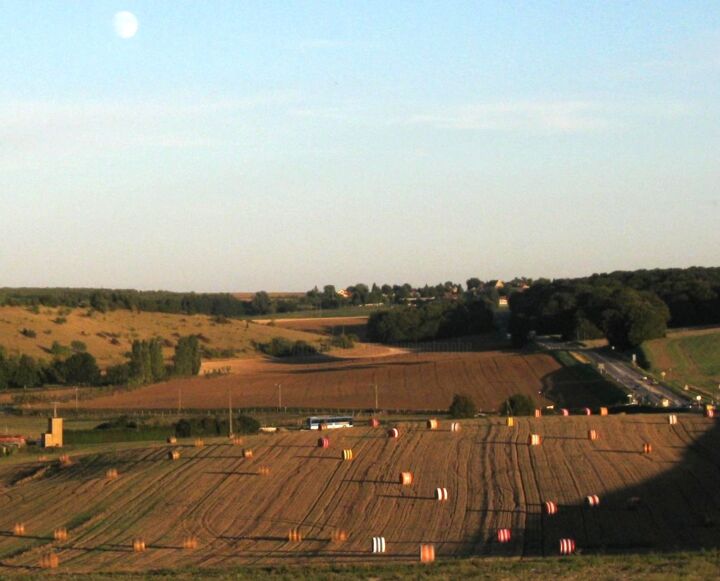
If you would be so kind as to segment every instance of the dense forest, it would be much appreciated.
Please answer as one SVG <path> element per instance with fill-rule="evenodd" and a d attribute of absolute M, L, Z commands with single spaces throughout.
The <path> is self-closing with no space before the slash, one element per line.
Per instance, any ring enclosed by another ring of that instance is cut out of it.
<path fill-rule="evenodd" d="M 414 342 L 449 338 L 484 333 L 493 329 L 493 307 L 487 300 L 477 299 L 452 302 L 436 302 L 415 306 L 407 306 L 376 312 L 369 316 L 367 330 L 369 339 L 386 343 Z"/>
<path fill-rule="evenodd" d="M 512 313 L 510 326 L 515 344 L 523 344 L 532 332 L 540 334 L 560 334 L 566 339 L 590 339 L 606 336 L 611 344 L 623 349 L 637 346 L 645 340 L 664 336 L 667 326 L 679 327 L 716 324 L 720 323 L 720 268 L 706 268 L 694 267 L 686 269 L 662 269 L 600 274 L 578 279 L 538 280 L 526 292 L 512 294 L 509 302 Z"/>

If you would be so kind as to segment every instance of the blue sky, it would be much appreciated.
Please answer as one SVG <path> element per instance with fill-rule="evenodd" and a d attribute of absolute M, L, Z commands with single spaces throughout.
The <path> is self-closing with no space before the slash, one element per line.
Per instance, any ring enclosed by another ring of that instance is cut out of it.
<path fill-rule="evenodd" d="M 34 1 L 0 1 L 0 286 L 89 286 L 208 290 L 302 290 L 327 283 L 464 281 L 467 277 L 570 276 L 620 269 L 719 264 L 720 199 L 720 2 L 450 2 Z M 137 36 L 121 40 L 112 27 L 115 12 L 131 10 L 140 21 Z"/>

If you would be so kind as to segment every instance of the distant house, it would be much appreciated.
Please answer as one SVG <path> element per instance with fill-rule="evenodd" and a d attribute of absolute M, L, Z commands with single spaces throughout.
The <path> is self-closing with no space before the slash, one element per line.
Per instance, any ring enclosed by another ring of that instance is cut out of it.
<path fill-rule="evenodd" d="M 507 307 L 508 305 L 508 297 L 504 296 L 500 296 L 498 300 L 498 305 L 501 307 Z"/>
<path fill-rule="evenodd" d="M 488 281 L 485 285 L 486 288 L 493 288 L 497 289 L 504 288 L 505 284 L 502 280 L 490 280 L 492 281 Z"/>
<path fill-rule="evenodd" d="M 337 295 L 338 295 L 341 297 L 346 299 L 351 297 L 351 293 L 346 289 L 341 289 L 337 291 Z"/>
<path fill-rule="evenodd" d="M 26 438 L 21 435 L 0 435 L 0 445 L 3 444 L 19 447 L 22 447 L 26 445 Z"/>

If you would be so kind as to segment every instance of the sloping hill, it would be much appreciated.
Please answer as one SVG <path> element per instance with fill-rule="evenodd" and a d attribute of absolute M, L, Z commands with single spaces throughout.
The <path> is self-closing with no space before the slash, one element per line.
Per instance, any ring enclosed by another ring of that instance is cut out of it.
<path fill-rule="evenodd" d="M 253 353 L 252 341 L 267 342 L 273 337 L 282 336 L 292 340 L 318 341 L 321 337 L 317 334 L 232 319 L 218 319 L 204 315 L 190 315 L 138 312 L 123 310 L 110 311 L 106 313 L 94 312 L 83 309 L 54 309 L 42 307 L 36 312 L 22 307 L 1 307 L 0 312 L 0 344 L 11 354 L 27 354 L 37 358 L 51 359 L 49 351 L 54 341 L 68 347 L 72 341 L 82 341 L 96 358 L 101 367 L 123 362 L 133 340 L 161 337 L 167 340 L 166 355 L 172 355 L 172 347 L 178 337 L 193 334 L 201 335 L 201 342 L 205 348 L 219 350 L 234 349 L 239 355 Z"/>
<path fill-rule="evenodd" d="M 644 342 L 641 348 L 642 356 L 649 366 L 650 371 L 658 376 L 665 372 L 665 381 L 680 389 L 688 384 L 714 398 L 718 398 L 720 382 L 720 329 L 706 329 L 695 332 L 688 331 L 670 334 L 665 338 Z"/>

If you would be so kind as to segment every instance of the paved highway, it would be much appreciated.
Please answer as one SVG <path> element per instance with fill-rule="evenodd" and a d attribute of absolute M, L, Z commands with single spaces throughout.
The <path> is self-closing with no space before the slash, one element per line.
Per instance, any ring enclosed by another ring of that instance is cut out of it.
<path fill-rule="evenodd" d="M 547 350 L 557 350 L 580 351 L 597 366 L 601 364 L 604 368 L 604 372 L 616 382 L 629 390 L 632 394 L 635 402 L 640 403 L 661 406 L 663 399 L 667 399 L 670 407 L 681 407 L 692 403 L 692 399 L 677 395 L 674 391 L 660 384 L 653 384 L 650 380 L 644 379 L 644 374 L 642 370 L 632 366 L 619 357 L 608 352 L 590 348 L 578 347 L 576 343 L 561 342 L 547 337 L 536 338 L 537 345 Z"/>

